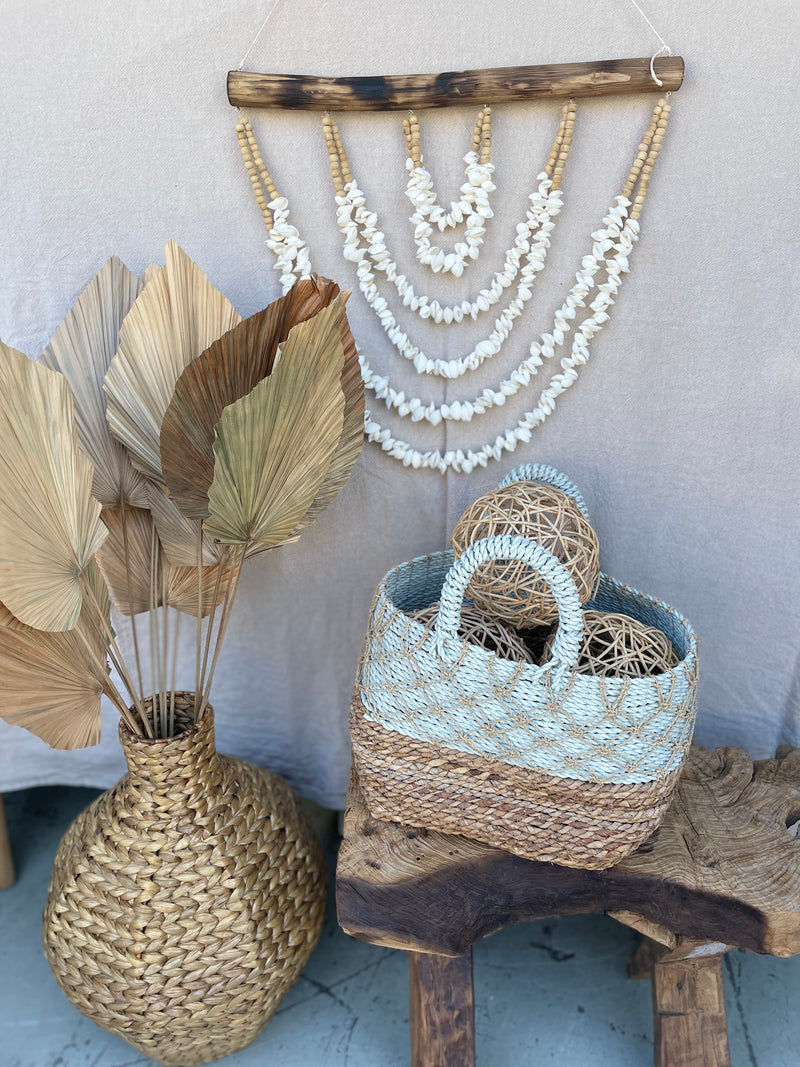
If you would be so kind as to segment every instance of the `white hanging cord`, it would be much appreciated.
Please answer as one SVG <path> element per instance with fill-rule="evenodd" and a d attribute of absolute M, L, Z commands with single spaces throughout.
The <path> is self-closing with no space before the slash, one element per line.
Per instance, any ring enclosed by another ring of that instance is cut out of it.
<path fill-rule="evenodd" d="M 252 51 L 281 1 L 282 0 L 273 0 L 273 3 L 251 43 L 244 54 L 236 70 L 241 71 L 249 55 Z"/>
<path fill-rule="evenodd" d="M 672 50 L 658 31 L 650 19 L 635 0 L 631 0 L 632 4 L 661 43 L 661 47 L 652 55 L 650 62 L 650 71 L 653 80 L 658 87 L 663 87 L 663 81 L 659 79 L 655 72 L 654 65 L 655 59 L 663 53 L 669 56 L 674 55 Z"/>

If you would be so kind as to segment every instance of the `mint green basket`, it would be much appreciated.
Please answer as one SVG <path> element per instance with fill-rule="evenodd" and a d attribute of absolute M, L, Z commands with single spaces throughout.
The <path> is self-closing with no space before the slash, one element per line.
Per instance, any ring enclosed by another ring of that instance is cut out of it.
<path fill-rule="evenodd" d="M 621 854 L 628 854 L 640 844 L 644 827 L 663 815 L 691 742 L 696 708 L 697 662 L 696 636 L 687 620 L 668 605 L 602 574 L 596 596 L 586 607 L 629 615 L 667 635 L 678 657 L 675 668 L 643 678 L 593 676 L 576 671 L 582 635 L 582 609 L 572 578 L 558 560 L 534 541 L 501 535 L 477 541 L 456 561 L 450 551 L 417 558 L 392 569 L 380 583 L 374 599 L 357 686 L 362 712 L 356 719 L 355 733 L 372 730 L 372 747 L 381 747 L 380 779 L 386 794 L 385 756 L 394 741 L 395 751 L 421 745 L 433 769 L 439 757 L 473 768 L 477 759 L 496 772 L 529 772 L 535 776 L 537 798 L 541 796 L 541 780 L 552 780 L 560 797 L 567 783 L 573 783 L 574 813 L 580 814 L 580 793 L 602 795 L 604 804 L 615 792 L 628 810 L 639 792 L 650 816 L 627 821 L 637 823 Z M 475 568 L 490 560 L 511 558 L 526 561 L 549 583 L 559 608 L 559 623 L 550 661 L 541 666 L 504 659 L 459 638 L 458 624 L 465 591 Z M 475 832 L 475 821 L 442 820 L 443 797 L 425 781 L 403 785 L 433 799 L 424 824 L 497 842 L 488 817 L 488 837 Z M 550 467 L 520 467 L 503 480 L 505 485 L 520 479 L 546 481 L 571 494 L 586 512 L 578 490 Z M 370 752 L 354 738 L 359 772 L 368 802 L 377 800 L 370 786 Z M 438 619 L 430 629 L 413 618 L 413 612 L 440 600 Z M 388 817 L 404 820 L 397 803 Z M 537 846 L 526 843 L 526 855 L 533 855 Z M 499 792 L 496 807 L 501 810 L 504 798 Z"/>

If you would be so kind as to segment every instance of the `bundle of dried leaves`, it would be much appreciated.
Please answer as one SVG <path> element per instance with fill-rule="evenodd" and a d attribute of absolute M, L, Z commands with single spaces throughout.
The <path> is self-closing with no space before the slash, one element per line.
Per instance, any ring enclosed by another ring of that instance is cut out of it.
<path fill-rule="evenodd" d="M 150 267 L 141 280 L 115 258 L 110 259 L 78 298 L 37 363 L 0 342 L 0 698 L 0 717 L 26 728 L 57 748 L 77 748 L 99 741 L 101 696 L 108 695 L 135 734 L 153 737 L 171 736 L 177 631 L 182 613 L 196 617 L 196 717 L 203 713 L 246 557 L 294 541 L 330 502 L 348 478 L 363 443 L 364 394 L 356 350 L 344 309 L 346 297 L 333 282 L 314 277 L 298 282 L 288 294 L 245 321 L 191 259 L 174 243 L 169 243 L 163 268 Z M 149 614 L 152 712 L 147 712 L 135 615 Z M 130 619 L 135 668 L 124 663 L 111 623 L 111 606 Z M 110 663 L 129 694 L 127 700 L 111 678 Z"/>

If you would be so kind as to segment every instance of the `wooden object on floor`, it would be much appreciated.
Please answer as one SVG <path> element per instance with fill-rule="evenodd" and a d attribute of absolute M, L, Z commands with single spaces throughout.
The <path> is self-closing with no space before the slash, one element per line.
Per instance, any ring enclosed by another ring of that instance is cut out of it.
<path fill-rule="evenodd" d="M 17 881 L 11 848 L 4 803 L 2 794 L 0 794 L 0 889 L 10 888 Z"/>
<path fill-rule="evenodd" d="M 632 978 L 651 979 L 654 1017 L 654 1067 L 730 1067 L 730 1062 L 721 961 L 729 947 L 719 942 L 700 942 L 678 938 L 663 929 L 655 928 L 653 932 L 660 942 L 646 935 L 637 947 L 628 963 L 628 976 Z"/>
<path fill-rule="evenodd" d="M 728 1067 L 731 1063 L 728 1042 L 721 961 L 720 954 L 683 960 L 657 962 L 653 968 L 652 983 L 654 1018 L 654 1067 Z"/>
<path fill-rule="evenodd" d="M 354 111 L 419 109 L 467 104 L 481 105 L 522 101 L 536 97 L 569 98 L 677 91 L 683 82 L 684 62 L 681 56 L 665 56 L 654 59 L 654 70 L 662 85 L 653 80 L 649 57 L 549 65 L 482 69 L 432 74 L 355 77 L 324 77 L 307 75 L 265 74 L 237 70 L 227 73 L 227 94 L 231 106 L 327 111 Z"/>
<path fill-rule="evenodd" d="M 712 752 L 693 746 L 672 805 L 662 825 L 636 853 L 608 871 L 584 871 L 526 860 L 465 838 L 372 819 L 352 776 L 336 879 L 338 920 L 347 933 L 373 943 L 441 957 L 463 957 L 478 938 L 522 920 L 605 911 L 665 945 L 644 968 L 652 970 L 661 1067 L 708 1063 L 716 1067 L 726 1064 L 723 1000 L 714 993 L 719 956 L 697 956 L 697 952 L 721 952 L 729 945 L 784 957 L 800 952 L 800 842 L 795 835 L 800 813 L 800 749 L 780 748 L 775 759 L 753 762 L 743 750 L 728 748 Z M 673 982 L 695 994 L 694 1010 L 678 1011 L 685 1023 L 664 1022 L 672 1016 Z M 467 1003 L 466 978 L 455 1001 Z M 677 1060 L 673 1039 L 686 1046 Z"/>
<path fill-rule="evenodd" d="M 412 1062 L 416 1067 L 461 1067 L 475 1062 L 474 1006 L 472 972 L 472 954 L 470 949 L 462 956 L 452 957 L 412 952 L 408 954 L 410 978 L 410 1018 Z"/>

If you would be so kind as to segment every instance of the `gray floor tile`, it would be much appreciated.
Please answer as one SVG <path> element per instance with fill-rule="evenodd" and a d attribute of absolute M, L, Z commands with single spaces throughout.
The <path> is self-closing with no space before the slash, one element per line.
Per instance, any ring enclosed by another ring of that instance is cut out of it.
<path fill-rule="evenodd" d="M 636 941 L 633 932 L 602 916 L 588 916 L 512 927 L 480 942 L 474 952 L 478 1067 L 535 1067 L 550 1063 L 565 1067 L 648 1067 L 652 1062 L 652 1023 L 649 983 L 627 981 L 624 964 Z M 0 893 L 0 1067 L 140 1067 L 151 1062 L 137 1055 L 126 1043 L 105 1033 L 74 1010 L 57 987 L 41 951 L 39 926 L 55 849 L 67 824 L 94 797 L 94 791 L 68 788 L 38 788 L 7 795 L 6 802 L 19 877 L 16 887 Z M 320 944 L 302 977 L 285 998 L 272 1022 L 250 1047 L 219 1062 L 228 1067 L 398 1067 L 408 1063 L 408 976 L 405 954 L 353 941 L 338 929 L 331 900 Z M 725 961 L 726 994 L 733 1067 L 793 1067 L 800 1062 L 800 958 L 785 961 L 734 951 Z"/>

